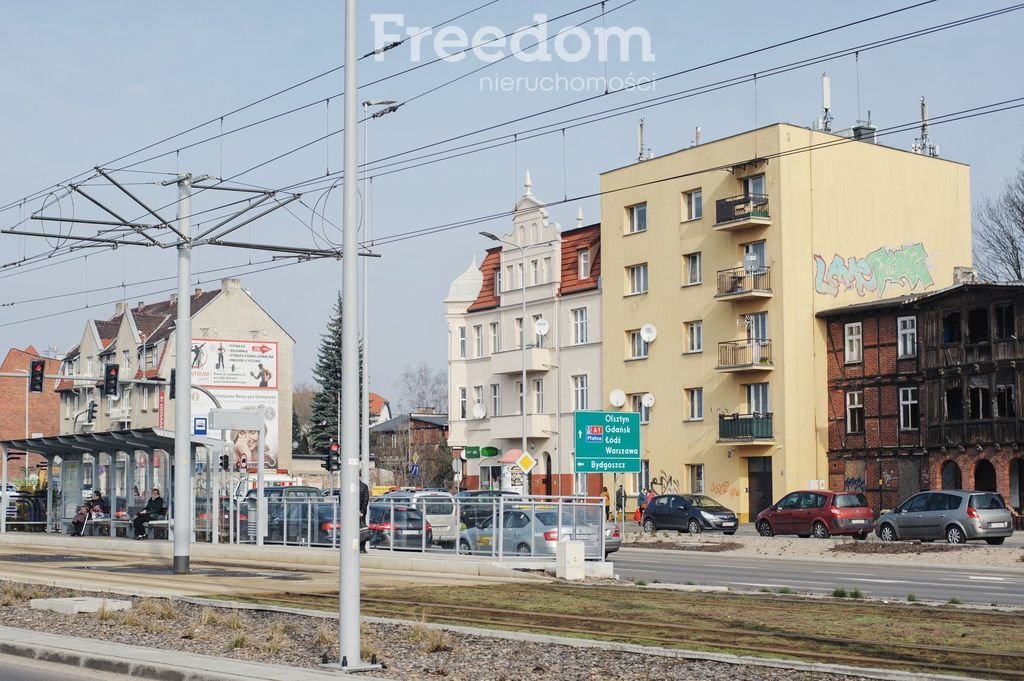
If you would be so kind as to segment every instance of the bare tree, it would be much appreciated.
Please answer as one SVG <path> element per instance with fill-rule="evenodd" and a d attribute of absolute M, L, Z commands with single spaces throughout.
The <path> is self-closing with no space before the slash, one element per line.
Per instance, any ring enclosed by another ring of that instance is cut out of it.
<path fill-rule="evenodd" d="M 409 413 L 422 408 L 432 408 L 441 413 L 447 413 L 448 398 L 447 373 L 443 370 L 435 370 L 424 362 L 414 367 L 408 366 L 403 370 L 398 382 L 400 397 L 397 403 L 399 413 Z"/>
<path fill-rule="evenodd" d="M 996 199 L 988 198 L 983 200 L 976 211 L 974 230 L 974 261 L 979 277 L 984 280 L 1024 280 L 1024 164 L 1006 183 L 1001 194 Z"/>
<path fill-rule="evenodd" d="M 312 402 L 317 390 L 315 386 L 305 383 L 296 386 L 293 391 L 293 411 L 304 433 L 308 430 L 312 417 Z"/>

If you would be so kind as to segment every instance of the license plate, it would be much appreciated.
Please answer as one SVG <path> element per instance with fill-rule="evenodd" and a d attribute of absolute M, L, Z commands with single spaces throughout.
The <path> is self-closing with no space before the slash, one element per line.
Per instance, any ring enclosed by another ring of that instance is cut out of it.
<path fill-rule="evenodd" d="M 989 523 L 989 527 L 992 528 L 1005 528 L 1009 525 L 1008 524 L 1007 522 L 991 522 L 993 523 Z"/>
<path fill-rule="evenodd" d="M 851 520 L 852 524 L 864 524 L 866 521 L 863 519 L 853 519 Z"/>
<path fill-rule="evenodd" d="M 413 535 L 417 533 L 417 531 L 415 530 L 410 530 L 406 529 L 408 530 L 400 530 L 399 534 L 406 536 Z"/>
<path fill-rule="evenodd" d="M 733 521 L 726 521 L 722 523 L 723 528 L 724 527 L 730 527 L 735 526 L 736 523 Z"/>

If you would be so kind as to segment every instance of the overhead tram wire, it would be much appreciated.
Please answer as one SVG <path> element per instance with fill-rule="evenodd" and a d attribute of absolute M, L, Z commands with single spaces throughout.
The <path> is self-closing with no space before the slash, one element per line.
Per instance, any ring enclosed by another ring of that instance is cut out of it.
<path fill-rule="evenodd" d="M 339 65 L 257 99 L 181 131 L 122 155 L 99 165 L 109 166 L 200 129 L 226 118 L 239 113 L 344 69 L 344 65 Z M 394 49 L 422 34 L 452 23 L 460 19 L 492 6 L 502 0 L 489 0 L 484 3 L 446 20 L 424 29 L 418 33 L 408 36 L 388 46 L 386 50 L 376 50 L 360 57 L 359 62 L 384 51 Z M 52 185 L 11 203 L 0 206 L 0 213 L 22 201 L 30 201 L 52 190 L 71 183 L 91 171 L 83 171 L 61 182 Z"/>

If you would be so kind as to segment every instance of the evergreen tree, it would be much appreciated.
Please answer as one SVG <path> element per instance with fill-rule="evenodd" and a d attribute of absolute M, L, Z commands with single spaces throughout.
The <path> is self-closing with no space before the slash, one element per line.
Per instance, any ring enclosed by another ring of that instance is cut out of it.
<path fill-rule="evenodd" d="M 313 371 L 319 390 L 314 396 L 312 404 L 312 417 L 308 435 L 308 446 L 311 455 L 318 456 L 328 451 L 331 442 L 340 440 L 338 429 L 338 396 L 341 390 L 342 378 L 342 298 L 339 292 L 333 312 L 327 324 L 326 332 L 321 335 L 321 341 L 316 364 Z M 343 456 L 357 455 L 359 444 L 357 440 L 352 449 L 346 449 L 342 442 Z M 363 355 L 361 345 L 359 349 L 360 389 L 363 378 Z"/>

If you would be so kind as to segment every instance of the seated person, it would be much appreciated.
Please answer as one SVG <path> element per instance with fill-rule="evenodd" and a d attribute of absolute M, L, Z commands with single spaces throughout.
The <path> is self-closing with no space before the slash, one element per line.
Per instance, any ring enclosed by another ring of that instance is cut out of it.
<path fill-rule="evenodd" d="M 133 520 L 136 540 L 141 540 L 146 538 L 145 524 L 152 520 L 156 520 L 165 513 L 165 505 L 158 488 L 153 488 L 151 492 L 151 497 L 147 502 L 146 506 Z"/>
<path fill-rule="evenodd" d="M 72 520 L 71 536 L 82 536 L 85 522 L 88 514 L 88 510 L 85 506 L 81 506 L 73 517 Z"/>
<path fill-rule="evenodd" d="M 89 536 L 97 536 L 101 534 L 101 530 L 100 523 L 103 518 L 104 509 L 98 502 L 87 509 L 87 519 L 85 525 L 87 528 Z"/>

